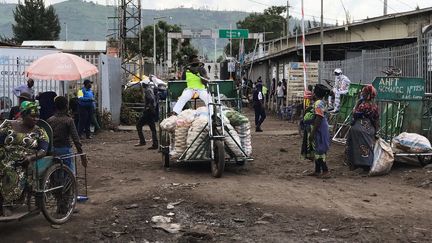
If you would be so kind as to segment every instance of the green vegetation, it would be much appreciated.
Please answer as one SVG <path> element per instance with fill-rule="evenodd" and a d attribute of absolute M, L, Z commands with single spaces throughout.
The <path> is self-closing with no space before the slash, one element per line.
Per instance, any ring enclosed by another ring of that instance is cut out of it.
<path fill-rule="evenodd" d="M 25 0 L 23 4 L 17 5 L 15 11 L 13 11 L 15 23 L 12 26 L 13 31 L 14 35 L 14 39 L 19 43 L 25 40 L 56 40 L 59 38 L 60 28 L 59 20 L 52 6 L 45 7 L 43 0 Z"/>

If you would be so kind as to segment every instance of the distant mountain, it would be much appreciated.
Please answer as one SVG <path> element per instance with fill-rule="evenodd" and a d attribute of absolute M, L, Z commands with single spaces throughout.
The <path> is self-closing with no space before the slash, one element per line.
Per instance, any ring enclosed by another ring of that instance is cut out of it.
<path fill-rule="evenodd" d="M 64 40 L 66 36 L 66 24 L 67 28 L 68 40 L 105 40 L 109 28 L 113 28 L 113 21 L 108 18 L 115 16 L 115 8 L 111 6 L 100 5 L 92 2 L 84 2 L 80 0 L 71 0 L 59 3 L 53 5 L 60 19 L 62 29 L 59 39 Z M 200 10 L 188 8 L 174 8 L 176 9 L 156 10 L 151 10 L 143 9 L 142 14 L 144 26 L 153 24 L 153 18 L 157 16 L 172 16 L 172 20 L 166 20 L 168 23 L 181 25 L 184 28 L 213 28 L 218 27 L 225 28 L 229 28 L 230 23 L 234 24 L 239 20 L 244 19 L 249 13 L 245 12 Z M 0 35 L 11 37 L 12 33 L 13 14 L 16 4 L 0 4 Z M 195 41 L 199 50 L 207 53 L 214 50 L 213 41 L 209 40 Z M 227 43 L 225 39 L 219 42 L 220 50 Z"/>
<path fill-rule="evenodd" d="M 62 26 L 61 39 L 65 39 L 65 23 L 67 23 L 68 31 L 68 39 L 73 40 L 81 40 L 85 39 L 92 40 L 104 40 L 109 26 L 113 24 L 107 19 L 115 14 L 115 7 L 96 4 L 92 2 L 84 2 L 80 0 L 70 0 L 53 5 L 60 19 Z M 186 27 L 205 28 L 213 28 L 217 26 L 228 28 L 230 23 L 234 24 L 239 20 L 243 19 L 249 14 L 245 12 L 201 10 L 186 8 L 175 8 L 177 9 L 155 10 L 142 9 L 143 25 L 149 25 L 153 24 L 153 18 L 157 16 L 172 16 L 173 20 L 167 20 L 167 22 L 178 24 Z M 16 4 L 9 4 L 0 4 L 0 33 L 7 36 L 12 36 L 12 31 L 11 25 L 14 21 L 13 14 Z"/>

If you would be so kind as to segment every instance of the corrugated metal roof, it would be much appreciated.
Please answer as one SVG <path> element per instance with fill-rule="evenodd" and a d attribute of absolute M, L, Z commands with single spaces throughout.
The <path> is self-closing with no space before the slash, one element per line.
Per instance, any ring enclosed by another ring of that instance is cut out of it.
<path fill-rule="evenodd" d="M 64 51 L 75 52 L 101 52 L 105 53 L 106 52 L 107 42 L 105 41 L 24 41 L 21 46 L 34 47 L 52 47 L 52 46 L 56 48 Z"/>

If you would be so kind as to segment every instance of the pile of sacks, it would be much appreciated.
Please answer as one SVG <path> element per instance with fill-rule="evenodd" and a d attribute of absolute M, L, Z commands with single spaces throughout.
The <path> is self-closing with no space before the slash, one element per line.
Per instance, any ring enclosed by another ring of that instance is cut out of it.
<path fill-rule="evenodd" d="M 191 144 L 192 146 L 186 153 L 186 157 L 188 160 L 198 148 L 198 147 L 204 140 L 208 138 L 209 127 L 208 124 L 208 111 L 206 107 L 201 107 L 196 110 L 185 110 L 177 116 L 172 116 L 165 119 L 160 123 L 161 129 L 170 133 L 171 140 L 170 155 L 173 158 L 179 158 Z M 225 131 L 225 145 L 238 157 L 251 156 L 252 152 L 250 125 L 248 118 L 236 111 L 235 110 L 225 109 L 223 113 L 223 117 L 226 130 Z M 195 155 L 199 158 L 209 158 L 209 151 L 204 149 Z M 245 155 L 239 147 L 240 145 L 245 153 Z"/>

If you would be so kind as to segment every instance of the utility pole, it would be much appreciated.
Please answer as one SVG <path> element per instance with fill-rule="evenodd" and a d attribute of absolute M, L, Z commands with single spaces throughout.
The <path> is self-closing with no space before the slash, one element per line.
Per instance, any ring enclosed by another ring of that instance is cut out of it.
<path fill-rule="evenodd" d="M 320 34 L 320 57 L 319 74 L 319 80 L 323 79 L 322 78 L 322 73 L 324 57 L 324 49 L 323 38 L 324 40 L 323 31 L 323 0 L 321 0 L 321 13 Z"/>
<path fill-rule="evenodd" d="M 286 34 L 287 42 L 286 40 L 287 44 L 287 50 L 289 46 L 290 27 L 289 22 L 290 17 L 289 12 L 290 4 L 289 6 L 289 1 L 287 0 L 287 10 L 286 23 L 287 27 L 286 25 L 287 36 Z"/>
<path fill-rule="evenodd" d="M 230 24 L 230 38 L 231 36 L 230 41 L 230 57 L 232 57 L 232 24 Z"/>
<path fill-rule="evenodd" d="M 320 18 L 321 16 L 320 33 L 320 40 L 321 38 L 320 45 L 320 61 L 323 62 L 324 60 L 324 51 L 323 38 L 324 40 L 323 31 L 323 23 L 324 25 L 323 20 L 323 0 L 321 0 L 321 14 Z"/>
<path fill-rule="evenodd" d="M 383 14 L 386 15 L 387 15 L 387 2 L 389 1 L 385 0 L 384 1 L 384 7 Z"/>

